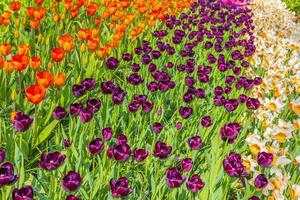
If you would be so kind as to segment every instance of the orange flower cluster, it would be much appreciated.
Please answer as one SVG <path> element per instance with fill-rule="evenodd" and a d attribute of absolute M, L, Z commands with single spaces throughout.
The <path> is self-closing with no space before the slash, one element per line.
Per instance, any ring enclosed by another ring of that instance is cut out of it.
<path fill-rule="evenodd" d="M 87 28 L 81 27 L 78 31 L 78 39 L 84 42 L 80 44 L 80 49 L 84 51 L 86 44 L 91 51 L 97 51 L 98 57 L 103 58 L 110 52 L 112 48 L 118 47 L 128 29 L 131 29 L 129 34 L 132 40 L 137 37 L 147 28 L 154 25 L 157 20 L 165 20 L 165 13 L 175 14 L 180 10 L 189 6 L 192 0 L 181 0 L 177 1 L 171 0 L 148 0 L 150 1 L 136 0 L 132 1 L 126 0 L 102 0 L 100 4 L 95 1 L 79 0 L 71 1 L 73 0 L 63 0 L 65 1 L 56 0 L 56 2 L 64 4 L 64 7 L 72 19 L 76 18 L 80 12 L 85 12 L 95 23 L 93 28 L 85 29 Z M 98 26 L 102 26 L 104 21 L 109 21 L 108 24 L 112 34 L 107 43 L 99 38 L 99 34 L 100 30 Z M 53 20 L 57 22 L 66 17 L 64 13 L 60 14 L 58 11 L 58 4 L 51 3 L 51 11 L 53 15 Z M 61 44 L 60 47 L 66 52 L 67 52 Z M 71 48 L 72 46 L 65 42 L 65 44 Z M 137 19 L 143 19 L 138 21 Z"/>
<path fill-rule="evenodd" d="M 66 80 L 66 77 L 64 73 L 60 73 L 54 76 L 51 76 L 53 75 L 49 72 L 44 70 L 37 73 L 35 78 L 37 84 L 35 85 L 28 86 L 25 92 L 26 98 L 27 96 L 28 101 L 36 105 L 37 104 L 39 104 L 45 97 L 46 93 L 46 89 L 52 84 L 56 87 L 60 87 L 64 85 Z"/>
<path fill-rule="evenodd" d="M 30 19 L 30 23 L 31 28 L 36 29 L 38 29 L 40 26 L 41 21 L 42 21 L 45 16 L 46 12 L 47 11 L 45 7 L 37 7 L 39 8 L 31 7 L 27 7 L 26 10 L 27 15 Z M 40 3 L 37 5 L 40 5 L 42 1 L 38 1 L 36 0 L 34 1 Z"/>
<path fill-rule="evenodd" d="M 10 20 L 12 13 L 9 11 L 3 11 L 5 12 L 1 15 L 0 16 L 0 26 L 3 25 L 4 26 L 8 26 L 10 24 Z"/>
<path fill-rule="evenodd" d="M 22 71 L 26 70 L 29 65 L 33 70 L 37 70 L 41 65 L 41 59 L 38 57 L 31 57 L 31 59 L 29 55 L 30 51 L 30 47 L 29 45 L 21 44 L 18 46 L 16 54 L 12 55 L 10 59 L 6 59 L 7 56 L 11 54 L 11 46 L 12 45 L 4 43 L 6 44 L 0 44 L 0 69 L 3 68 L 5 72 L 10 73 L 14 71 L 14 70 L 18 71 Z"/>

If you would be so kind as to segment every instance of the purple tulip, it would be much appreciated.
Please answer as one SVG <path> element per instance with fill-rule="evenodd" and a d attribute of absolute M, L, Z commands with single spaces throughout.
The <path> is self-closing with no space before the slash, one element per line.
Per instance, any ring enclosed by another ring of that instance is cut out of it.
<path fill-rule="evenodd" d="M 18 112 L 14 118 L 13 120 L 13 124 L 16 131 L 25 132 L 31 125 L 33 121 L 34 120 L 27 115 L 21 112 Z"/>
<path fill-rule="evenodd" d="M 131 84 L 134 85 L 138 85 L 143 83 L 144 81 L 144 79 L 137 73 L 133 73 L 131 74 L 127 77 L 127 81 Z"/>
<path fill-rule="evenodd" d="M 208 127 L 212 125 L 212 121 L 210 117 L 211 116 L 206 116 L 202 118 L 201 121 L 201 125 L 204 127 Z"/>
<path fill-rule="evenodd" d="M 203 142 L 200 136 L 195 136 L 191 137 L 188 141 L 188 143 L 191 149 L 194 150 L 200 150 L 203 145 Z"/>
<path fill-rule="evenodd" d="M 151 102 L 147 102 L 149 101 L 145 102 L 142 106 L 144 112 L 147 113 L 151 112 L 151 111 L 153 108 L 154 104 Z"/>
<path fill-rule="evenodd" d="M 17 188 L 14 189 L 12 193 L 12 199 L 15 200 L 32 200 L 34 196 L 34 194 L 32 186 L 28 186 L 30 185 L 26 186 L 25 186 L 19 189 Z"/>
<path fill-rule="evenodd" d="M 48 153 L 44 152 L 42 153 L 40 158 L 39 165 L 40 167 L 46 170 L 54 170 L 61 166 L 64 162 L 65 158 L 66 160 L 66 155 L 62 154 L 57 151 L 53 151 L 55 152 L 50 152 Z"/>
<path fill-rule="evenodd" d="M 257 86 L 261 84 L 262 82 L 262 78 L 258 77 L 255 77 L 254 80 L 254 85 L 258 85 Z"/>
<path fill-rule="evenodd" d="M 142 161 L 148 157 L 149 153 L 146 149 L 140 148 L 138 148 L 134 150 L 134 159 L 137 161 Z"/>
<path fill-rule="evenodd" d="M 108 58 L 108 60 L 106 61 L 106 65 L 108 69 L 112 70 L 116 69 L 119 65 L 119 61 L 115 58 L 113 57 L 112 57 Z"/>
<path fill-rule="evenodd" d="M 187 183 L 186 184 L 186 185 L 188 189 L 189 190 L 193 192 L 197 192 L 202 189 L 205 185 L 205 184 L 200 177 L 201 176 L 195 175 L 191 175 L 188 179 Z"/>
<path fill-rule="evenodd" d="M 68 139 L 64 139 L 63 141 L 63 145 L 65 148 L 69 148 L 72 144 L 72 141 L 71 141 Z"/>
<path fill-rule="evenodd" d="M 104 145 L 103 141 L 99 138 L 97 138 L 93 140 L 88 144 L 88 149 L 91 154 L 96 155 L 97 155 L 103 151 Z"/>
<path fill-rule="evenodd" d="M 264 152 L 260 152 L 257 157 L 257 161 L 260 166 L 263 167 L 269 167 L 271 164 L 273 160 L 273 154 L 271 153 Z"/>
<path fill-rule="evenodd" d="M 4 161 L 6 157 L 6 152 L 4 148 L 0 148 L 0 165 L 3 161 L 4 163 Z"/>
<path fill-rule="evenodd" d="M 108 157 L 112 159 L 113 158 L 117 161 L 123 163 L 121 162 L 125 162 L 129 157 L 131 153 L 131 150 L 129 145 L 125 143 L 126 144 L 121 144 L 113 145 L 113 146 L 108 148 L 107 153 Z"/>
<path fill-rule="evenodd" d="M 112 94 L 114 90 L 116 87 L 114 84 L 113 80 L 108 80 L 110 81 L 102 82 L 100 86 L 100 87 L 103 94 Z"/>
<path fill-rule="evenodd" d="M 119 134 L 118 136 L 117 134 L 116 142 L 118 145 L 121 144 L 126 144 L 127 142 L 127 136 L 123 134 Z"/>
<path fill-rule="evenodd" d="M 14 168 L 12 164 L 8 162 L 4 163 L 0 166 L 0 187 L 6 186 L 14 183 L 18 180 L 19 176 L 18 175 L 14 175 Z"/>
<path fill-rule="evenodd" d="M 91 110 L 94 114 L 95 113 L 99 111 L 101 105 L 101 101 L 97 99 L 89 99 L 87 102 L 87 109 Z"/>
<path fill-rule="evenodd" d="M 82 104 L 78 103 L 72 103 L 70 106 L 70 114 L 73 116 L 78 116 L 80 112 L 83 108 Z"/>
<path fill-rule="evenodd" d="M 249 97 L 246 102 L 246 105 L 248 109 L 252 110 L 256 110 L 260 107 L 260 103 L 258 99 L 254 98 L 251 98 Z"/>
<path fill-rule="evenodd" d="M 117 105 L 121 104 L 123 102 L 126 95 L 126 92 L 120 88 L 116 88 L 118 89 L 114 89 L 112 96 L 112 102 Z"/>
<path fill-rule="evenodd" d="M 102 131 L 102 135 L 104 140 L 107 141 L 111 139 L 113 132 L 112 128 L 108 127 L 107 128 L 103 128 Z"/>
<path fill-rule="evenodd" d="M 133 63 L 131 66 L 131 70 L 134 72 L 136 72 L 140 71 L 140 65 L 136 63 Z"/>
<path fill-rule="evenodd" d="M 110 180 L 110 187 L 112 194 L 113 197 L 117 198 L 121 197 L 125 197 L 132 193 L 133 190 L 132 189 L 128 187 L 128 179 L 126 177 L 122 177 L 118 179 L 117 180 L 113 179 Z"/>
<path fill-rule="evenodd" d="M 66 199 L 67 200 L 82 200 L 74 195 L 68 195 Z"/>
<path fill-rule="evenodd" d="M 176 129 L 181 129 L 182 127 L 182 122 L 177 122 L 176 125 Z"/>
<path fill-rule="evenodd" d="M 181 186 L 184 182 L 186 179 L 186 177 L 182 175 L 178 169 L 174 167 L 170 168 L 169 167 L 166 171 L 166 181 L 169 188 L 177 188 Z"/>
<path fill-rule="evenodd" d="M 246 102 L 248 97 L 246 95 L 242 94 L 240 96 L 239 94 L 238 101 L 241 103 L 245 103 Z"/>
<path fill-rule="evenodd" d="M 228 112 L 231 112 L 237 109 L 238 105 L 238 100 L 234 99 L 228 99 L 227 101 L 226 99 L 224 106 Z"/>
<path fill-rule="evenodd" d="M 74 171 L 69 171 L 64 177 L 61 182 L 62 187 L 68 192 L 73 191 L 75 191 L 79 189 L 82 183 L 82 178 L 79 173 L 78 173 Z"/>
<path fill-rule="evenodd" d="M 68 114 L 68 113 L 63 107 L 57 106 L 54 110 L 52 114 L 54 119 L 59 120 L 61 120 L 65 118 Z"/>
<path fill-rule="evenodd" d="M 158 59 L 161 55 L 160 51 L 157 51 L 155 50 L 151 52 L 151 55 L 152 59 Z"/>
<path fill-rule="evenodd" d="M 93 114 L 92 110 L 88 109 L 85 109 L 81 110 L 79 114 L 80 116 L 81 121 L 84 123 L 90 122 L 93 117 L 94 113 Z"/>
<path fill-rule="evenodd" d="M 191 158 L 186 158 L 182 160 L 181 163 L 181 169 L 185 172 L 187 172 L 191 170 L 193 166 L 193 162 Z"/>
<path fill-rule="evenodd" d="M 76 84 L 72 86 L 72 92 L 74 96 L 78 98 L 79 97 L 83 96 L 86 91 L 86 87 L 82 85 L 78 85 Z"/>
<path fill-rule="evenodd" d="M 148 54 L 144 54 L 141 58 L 141 62 L 144 64 L 149 64 L 151 62 L 151 58 Z"/>
<path fill-rule="evenodd" d="M 222 106 L 226 101 L 225 97 L 221 96 L 215 96 L 214 101 L 214 105 L 218 106 Z"/>
<path fill-rule="evenodd" d="M 193 111 L 193 109 L 189 107 L 180 107 L 179 111 L 182 118 L 187 119 L 192 115 Z"/>
<path fill-rule="evenodd" d="M 163 130 L 163 125 L 162 124 L 158 122 L 154 122 L 152 129 L 154 133 L 158 134 L 159 133 Z"/>
<path fill-rule="evenodd" d="M 125 61 L 131 61 L 133 57 L 132 58 L 132 54 L 127 53 L 123 53 L 122 55 L 122 59 Z"/>
<path fill-rule="evenodd" d="M 133 102 L 128 104 L 128 109 L 130 112 L 134 112 L 138 111 L 138 110 L 140 106 L 140 104 L 138 102 L 134 101 Z"/>
<path fill-rule="evenodd" d="M 231 152 L 228 157 L 223 160 L 223 167 L 226 173 L 230 176 L 235 177 L 239 177 L 243 176 L 243 175 L 245 168 L 243 165 L 243 162 L 241 158 L 240 154 L 232 152 Z"/>
<path fill-rule="evenodd" d="M 87 79 L 83 79 L 81 82 L 81 86 L 82 84 L 86 89 L 87 90 L 93 90 L 94 89 L 96 85 L 96 81 L 92 78 L 85 78 Z"/>
<path fill-rule="evenodd" d="M 239 124 L 237 123 L 228 123 L 230 124 L 226 124 L 221 128 L 220 133 L 222 140 L 227 141 L 228 141 L 229 144 L 233 143 L 236 138 L 237 138 L 241 128 Z"/>
<path fill-rule="evenodd" d="M 171 146 L 167 146 L 164 142 L 158 141 L 157 141 L 155 145 L 154 152 L 154 156 L 163 159 L 167 158 L 170 153 L 171 153 L 172 149 L 172 147 Z"/>
<path fill-rule="evenodd" d="M 268 185 L 268 181 L 267 177 L 263 174 L 259 174 L 255 179 L 254 182 L 255 187 L 260 189 L 264 188 Z"/>

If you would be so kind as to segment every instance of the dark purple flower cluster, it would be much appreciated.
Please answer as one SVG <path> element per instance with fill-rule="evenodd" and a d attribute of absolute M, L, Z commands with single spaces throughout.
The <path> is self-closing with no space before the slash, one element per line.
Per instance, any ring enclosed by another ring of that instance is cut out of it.
<path fill-rule="evenodd" d="M 241 177 L 245 175 L 245 167 L 241 158 L 241 155 L 237 153 L 231 152 L 228 157 L 223 160 L 223 167 L 225 171 L 229 176 L 236 177 Z"/>
<path fill-rule="evenodd" d="M 46 170 L 54 170 L 61 166 L 63 164 L 66 157 L 67 156 L 56 151 L 54 152 L 48 152 L 50 153 L 43 152 L 40 159 L 39 164 L 40 167 Z"/>
<path fill-rule="evenodd" d="M 108 94 L 112 95 L 111 97 L 113 104 L 117 104 L 117 105 L 122 103 L 123 102 L 126 95 L 126 93 L 123 89 L 116 85 L 115 85 L 113 80 L 109 80 L 109 81 L 102 82 L 100 86 L 101 90 L 103 94 Z"/>
<path fill-rule="evenodd" d="M 128 185 L 128 179 L 126 177 L 122 177 L 118 179 L 117 180 L 113 179 L 110 180 L 110 187 L 113 197 L 117 198 L 122 197 L 128 196 L 133 191 Z"/>
<path fill-rule="evenodd" d="M 86 123 L 87 122 L 91 121 L 95 113 L 99 111 L 101 105 L 101 101 L 98 99 L 88 99 L 86 102 L 86 107 L 82 106 L 84 105 L 80 103 L 71 103 L 70 108 L 70 112 L 71 116 L 79 116 L 82 122 Z M 83 80 L 82 80 L 80 85 L 73 85 L 72 90 L 74 96 L 78 98 L 84 95 L 86 91 L 91 91 L 95 89 L 97 84 L 95 80 L 92 78 L 87 78 Z M 53 112 L 53 117 L 58 120 L 62 119 L 67 116 L 67 112 L 64 108 L 60 107 L 56 107 L 56 108 Z"/>
<path fill-rule="evenodd" d="M 239 124 L 237 123 L 228 123 L 230 124 L 226 124 L 221 128 L 220 133 L 222 140 L 227 141 L 228 141 L 229 144 L 233 143 L 236 138 L 237 138 L 241 128 Z"/>
<path fill-rule="evenodd" d="M 32 186 L 26 185 L 28 186 L 25 186 L 19 189 L 17 188 L 14 189 L 12 193 L 12 199 L 15 200 L 32 200 L 34 196 L 34 192 Z"/>
<path fill-rule="evenodd" d="M 6 155 L 5 149 L 1 148 L 0 151 L 0 188 L 4 186 L 10 185 L 14 183 L 18 180 L 19 176 L 14 174 L 14 167 L 12 163 L 9 162 L 1 163 L 4 162 Z"/>
<path fill-rule="evenodd" d="M 17 131 L 23 132 L 27 130 L 31 125 L 33 121 L 33 119 L 27 115 L 22 112 L 17 112 L 12 122 L 15 129 Z"/>
<path fill-rule="evenodd" d="M 132 102 L 128 104 L 128 109 L 129 111 L 134 112 L 138 111 L 139 107 L 141 107 L 144 112 L 147 113 L 151 112 L 153 108 L 154 104 L 152 102 L 148 101 L 147 100 L 148 97 L 145 95 L 139 95 L 135 94 L 134 97 L 133 101 Z"/>

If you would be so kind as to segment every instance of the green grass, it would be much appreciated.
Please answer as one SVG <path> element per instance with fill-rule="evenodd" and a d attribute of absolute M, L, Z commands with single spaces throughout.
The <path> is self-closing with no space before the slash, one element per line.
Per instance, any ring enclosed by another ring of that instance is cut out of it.
<path fill-rule="evenodd" d="M 288 6 L 286 7 L 292 11 L 297 12 L 295 13 L 300 14 L 300 0 L 281 0 Z"/>

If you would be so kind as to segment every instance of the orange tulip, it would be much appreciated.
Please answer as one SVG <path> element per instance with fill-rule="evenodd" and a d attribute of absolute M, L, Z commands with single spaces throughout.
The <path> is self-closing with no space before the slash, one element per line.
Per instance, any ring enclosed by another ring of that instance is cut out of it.
<path fill-rule="evenodd" d="M 16 54 L 18 55 L 14 55 L 12 58 L 14 68 L 18 71 L 22 71 L 26 69 L 29 63 L 29 57 L 26 55 Z"/>
<path fill-rule="evenodd" d="M 66 80 L 66 77 L 64 73 L 60 73 L 56 75 L 55 74 L 53 82 L 55 87 L 60 87 L 64 85 Z"/>
<path fill-rule="evenodd" d="M 91 30 L 87 29 L 80 28 L 78 31 L 78 38 L 81 40 L 86 40 L 90 38 L 91 38 L 91 34 L 92 34 Z"/>
<path fill-rule="evenodd" d="M 97 38 L 99 36 L 100 30 L 99 28 L 95 28 L 91 30 L 91 34 L 92 38 Z"/>
<path fill-rule="evenodd" d="M 41 65 L 41 59 L 38 57 L 32 57 L 30 61 L 30 66 L 33 70 L 37 70 Z"/>
<path fill-rule="evenodd" d="M 102 23 L 102 19 L 99 17 L 97 18 L 95 18 L 95 23 L 96 25 L 100 25 Z"/>
<path fill-rule="evenodd" d="M 53 60 L 53 61 L 57 62 L 61 62 L 64 58 L 65 54 L 64 50 L 61 48 L 53 48 L 51 52 L 51 56 Z"/>
<path fill-rule="evenodd" d="M 31 7 L 27 7 L 26 10 L 27 15 L 32 19 L 37 20 L 42 20 L 45 16 L 46 12 L 46 8 L 42 7 L 37 8 Z"/>
<path fill-rule="evenodd" d="M 56 23 L 57 22 L 60 20 L 60 15 L 56 13 L 55 15 L 54 13 L 53 19 Z"/>
<path fill-rule="evenodd" d="M 0 58 L 0 68 L 1 70 L 4 66 L 5 61 L 3 57 L 1 55 Z"/>
<path fill-rule="evenodd" d="M 88 40 L 88 47 L 93 51 L 95 51 L 99 46 L 99 41 L 96 39 L 92 39 Z"/>
<path fill-rule="evenodd" d="M 43 0 L 34 0 L 35 3 L 39 5 L 40 5 L 45 1 Z"/>
<path fill-rule="evenodd" d="M 38 20 L 30 20 L 30 22 L 29 23 L 31 28 L 34 29 L 38 29 L 40 26 L 40 21 Z"/>
<path fill-rule="evenodd" d="M 36 76 L 36 80 L 37 84 L 43 86 L 44 88 L 48 88 L 52 83 L 53 79 L 52 74 L 47 71 L 42 71 L 38 72 Z"/>
<path fill-rule="evenodd" d="M 72 35 L 68 34 L 64 34 L 60 36 L 58 42 L 59 46 L 66 52 L 69 52 L 74 48 L 75 44 L 73 40 L 73 39 Z"/>
<path fill-rule="evenodd" d="M 86 8 L 86 13 L 91 16 L 95 15 L 97 13 L 99 6 L 99 4 L 95 2 L 90 2 Z"/>
<path fill-rule="evenodd" d="M 9 61 L 5 61 L 4 64 L 4 70 L 6 73 L 10 73 L 14 70 L 13 61 L 11 60 L 7 60 Z"/>
<path fill-rule="evenodd" d="M 5 56 L 9 55 L 11 50 L 11 45 L 9 44 L 1 44 L 0 47 L 0 54 L 1 54 Z"/>
<path fill-rule="evenodd" d="M 46 89 L 42 86 L 38 85 L 32 85 L 30 86 L 26 89 L 25 94 L 29 102 L 30 102 L 36 105 L 40 103 L 45 97 L 46 93 Z"/>
<path fill-rule="evenodd" d="M 24 44 L 22 44 L 18 46 L 18 54 L 25 55 L 29 55 L 30 49 L 30 45 Z"/>
<path fill-rule="evenodd" d="M 20 3 L 22 2 L 16 1 L 10 3 L 10 7 L 12 11 L 17 12 L 20 10 L 22 4 Z"/>
<path fill-rule="evenodd" d="M 71 16 L 73 19 L 77 17 L 79 13 L 79 9 L 72 9 L 71 14 Z"/>

